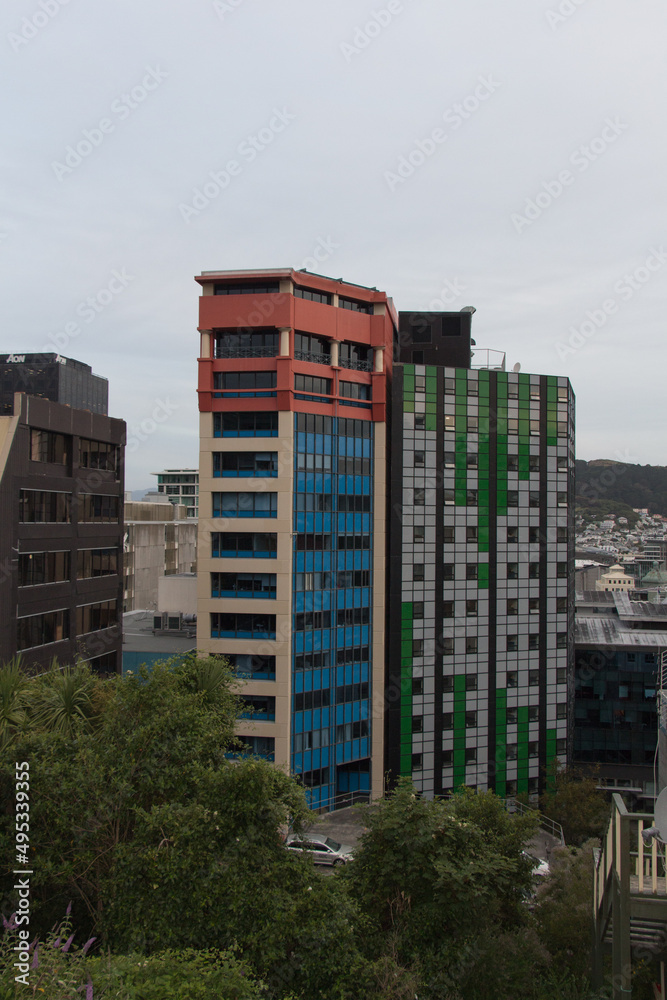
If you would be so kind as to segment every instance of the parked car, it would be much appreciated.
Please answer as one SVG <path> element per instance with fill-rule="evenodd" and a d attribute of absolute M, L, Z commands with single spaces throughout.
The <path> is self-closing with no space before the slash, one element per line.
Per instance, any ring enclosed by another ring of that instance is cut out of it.
<path fill-rule="evenodd" d="M 353 850 L 351 846 L 341 844 L 329 837 L 315 834 L 302 835 L 290 834 L 286 840 L 286 847 L 290 850 L 297 852 L 310 854 L 316 864 L 340 866 L 352 859 Z"/>
<path fill-rule="evenodd" d="M 524 850 L 522 853 L 523 857 L 529 859 L 533 865 L 532 872 L 533 877 L 547 877 L 550 873 L 550 867 L 548 862 L 535 856 Z"/>

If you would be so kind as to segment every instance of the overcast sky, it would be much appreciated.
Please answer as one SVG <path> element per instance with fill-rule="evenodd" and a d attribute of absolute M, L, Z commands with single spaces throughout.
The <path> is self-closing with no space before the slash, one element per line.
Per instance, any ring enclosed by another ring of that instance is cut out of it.
<path fill-rule="evenodd" d="M 5 110 L 0 254 L 2 258 L 3 353 L 54 350 L 86 362 L 110 381 L 110 414 L 128 422 L 127 489 L 147 488 L 157 481 L 149 474 L 170 467 L 196 467 L 198 460 L 196 381 L 198 287 L 192 277 L 202 270 L 296 266 L 386 290 L 400 310 L 476 307 L 472 333 L 479 347 L 502 350 L 526 372 L 569 375 L 577 396 L 577 455 L 667 465 L 664 392 L 667 355 L 664 328 L 667 270 L 665 121 L 667 9 L 661 0 L 192 0 L 5 0 L 0 11 L 1 76 Z"/>

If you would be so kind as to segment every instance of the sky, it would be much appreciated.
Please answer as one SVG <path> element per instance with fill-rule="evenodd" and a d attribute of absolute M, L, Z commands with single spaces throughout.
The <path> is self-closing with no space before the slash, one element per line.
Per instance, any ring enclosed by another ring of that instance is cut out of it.
<path fill-rule="evenodd" d="M 667 443 L 662 426 L 667 345 L 663 320 L 667 267 L 665 126 L 667 6 L 658 0 L 241 0 L 5 0 L 0 10 L 0 79 L 4 100 L 0 218 L 2 353 L 53 351 L 85 362 L 109 380 L 110 414 L 128 421 L 126 489 L 151 488 L 155 471 L 198 465 L 197 371 L 199 287 L 192 278 L 204 270 L 292 266 L 378 288 L 390 294 L 398 310 L 476 308 L 472 331 L 478 347 L 506 351 L 508 369 L 569 376 L 577 398 L 577 456 L 666 465 Z"/>

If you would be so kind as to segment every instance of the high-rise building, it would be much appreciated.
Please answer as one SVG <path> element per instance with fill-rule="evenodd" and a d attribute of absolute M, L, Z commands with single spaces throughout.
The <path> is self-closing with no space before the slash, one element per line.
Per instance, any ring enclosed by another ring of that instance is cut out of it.
<path fill-rule="evenodd" d="M 44 669 L 55 657 L 63 666 L 83 658 L 99 673 L 121 671 L 123 464 L 125 422 L 23 393 L 16 395 L 12 415 L 0 416 L 0 512 L 3 528 L 0 534 L 0 605 L 5 611 L 0 621 L 0 663 L 19 654 L 26 671 Z"/>
<path fill-rule="evenodd" d="M 0 357 L 0 415 L 13 413 L 14 393 L 21 392 L 77 408 L 104 415 L 108 414 L 108 380 L 93 373 L 90 365 L 55 353 L 35 354 L 6 354 Z"/>
<path fill-rule="evenodd" d="M 157 492 L 167 497 L 172 504 L 185 506 L 187 510 L 185 515 L 189 518 L 198 518 L 199 488 L 199 475 L 197 469 L 168 469 L 161 472 L 152 474 L 157 476 L 158 481 Z"/>
<path fill-rule="evenodd" d="M 391 423 L 391 490 L 389 606 L 389 666 L 386 720 L 387 769 L 391 776 L 408 775 L 425 795 L 443 794 L 462 784 L 495 791 L 504 796 L 538 792 L 547 763 L 556 757 L 566 760 L 572 719 L 568 698 L 573 656 L 573 606 L 574 400 L 567 378 L 492 370 L 405 363 L 394 366 Z M 443 322 L 439 348 L 442 356 L 452 335 Z M 459 357 L 465 357 L 464 329 L 458 338 Z M 436 324 L 432 324 L 434 341 L 440 337 Z M 401 344 L 402 358 L 412 346 Z"/>
<path fill-rule="evenodd" d="M 440 794 L 463 783 L 509 795 L 537 792 L 548 761 L 567 757 L 571 710 L 567 701 L 573 661 L 573 540 L 574 400 L 567 378 L 506 373 L 502 354 L 474 351 L 485 367 L 471 368 L 471 306 L 455 313 L 397 313 L 385 293 L 308 273 L 287 269 L 200 274 L 200 480 L 198 649 L 227 655 L 246 684 L 243 695 L 249 709 L 238 730 L 252 749 L 288 766 L 311 789 L 312 806 L 326 805 L 352 790 L 382 792 L 384 779 L 408 775 L 426 795 Z"/>
<path fill-rule="evenodd" d="M 198 649 L 227 655 L 246 682 L 242 696 L 249 710 L 238 731 L 252 750 L 287 766 L 310 788 L 313 807 L 330 803 L 337 795 L 359 790 L 379 792 L 383 785 L 383 717 L 385 664 L 386 406 L 397 316 L 384 292 L 288 268 L 264 271 L 205 272 L 195 279 L 200 283 L 200 510 L 198 544 Z"/>

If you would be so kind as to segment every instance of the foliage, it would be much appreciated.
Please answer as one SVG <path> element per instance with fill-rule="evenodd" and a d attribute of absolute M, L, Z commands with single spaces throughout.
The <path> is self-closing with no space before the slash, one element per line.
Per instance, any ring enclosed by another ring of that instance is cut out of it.
<path fill-rule="evenodd" d="M 468 793 L 449 802 L 419 799 L 409 781 L 403 779 L 390 797 L 366 811 L 367 831 L 362 837 L 354 860 L 343 875 L 370 924 L 365 939 L 367 957 L 375 960 L 383 954 L 392 956 L 400 965 L 417 973 L 421 981 L 420 996 L 437 997 L 461 962 L 461 950 L 502 916 L 504 924 L 521 923 L 520 899 L 530 884 L 530 868 L 519 853 L 526 823 L 499 811 L 503 808 L 495 796 Z"/>
<path fill-rule="evenodd" d="M 586 941 L 591 935 L 594 850 L 599 846 L 596 840 L 588 840 L 581 848 L 565 847 L 553 849 L 550 859 L 550 877 L 542 881 L 537 890 L 537 903 L 535 911 L 540 938 L 549 949 L 557 962 L 563 964 L 573 973 L 581 977 L 590 972 L 590 949 L 582 949 L 582 941 Z"/>
<path fill-rule="evenodd" d="M 589 507 L 592 503 L 607 503 L 606 511 L 635 520 L 632 508 L 647 508 L 650 513 L 667 516 L 667 469 L 661 466 L 637 465 L 611 461 L 601 461 L 586 462 L 577 460 L 575 464 L 576 497 L 577 503 Z M 629 515 L 626 508 L 630 509 Z"/>
<path fill-rule="evenodd" d="M 554 786 L 540 797 L 540 807 L 545 815 L 562 825 L 566 844 L 580 846 L 588 839 L 602 837 L 609 818 L 609 805 L 603 792 L 597 790 L 597 777 L 595 771 L 586 773 L 576 769 L 566 769 L 555 759 L 551 772 L 549 784 Z"/>

